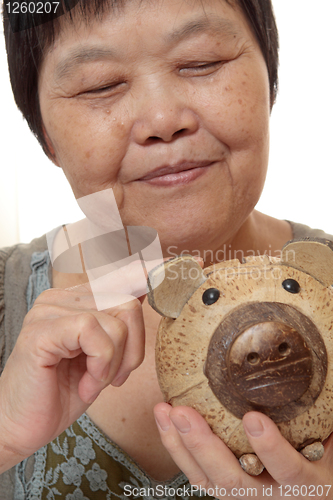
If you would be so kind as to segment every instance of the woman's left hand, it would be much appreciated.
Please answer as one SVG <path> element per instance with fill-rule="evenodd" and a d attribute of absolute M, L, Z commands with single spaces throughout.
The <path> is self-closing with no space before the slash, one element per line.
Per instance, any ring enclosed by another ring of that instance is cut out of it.
<path fill-rule="evenodd" d="M 250 443 L 254 451 L 267 469 L 257 477 L 249 476 L 241 467 L 237 459 L 221 439 L 214 434 L 202 416 L 190 407 L 181 406 L 173 408 L 165 403 L 159 403 L 154 410 L 162 441 L 174 461 L 185 474 L 191 484 L 218 498 L 230 497 L 237 498 L 248 498 L 255 497 L 259 499 L 267 498 L 298 497 L 304 499 L 333 499 L 333 433 L 325 445 L 325 452 L 323 458 L 316 462 L 310 462 L 298 452 L 283 438 L 274 422 L 266 416 L 257 412 L 247 413 L 243 418 L 243 425 Z"/>

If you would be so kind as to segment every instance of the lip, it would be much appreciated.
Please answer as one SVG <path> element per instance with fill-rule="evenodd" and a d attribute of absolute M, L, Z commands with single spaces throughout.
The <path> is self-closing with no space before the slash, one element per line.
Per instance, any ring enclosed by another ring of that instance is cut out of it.
<path fill-rule="evenodd" d="M 214 162 L 212 161 L 183 161 L 173 165 L 164 165 L 155 169 L 139 179 L 137 180 L 149 183 L 149 184 L 165 186 L 169 185 L 186 184 L 197 178 L 206 172 L 207 167 L 211 166 Z"/>

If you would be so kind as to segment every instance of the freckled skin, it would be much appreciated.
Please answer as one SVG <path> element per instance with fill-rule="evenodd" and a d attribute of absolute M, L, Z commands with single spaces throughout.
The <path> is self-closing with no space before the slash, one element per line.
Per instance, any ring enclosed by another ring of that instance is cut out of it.
<path fill-rule="evenodd" d="M 176 245 L 179 251 L 185 248 L 216 249 L 243 233 L 250 234 L 256 215 L 253 211 L 263 188 L 268 160 L 270 100 L 267 69 L 257 42 L 241 11 L 219 0 L 205 1 L 203 6 L 201 1 L 186 2 L 176 0 L 171 2 L 128 2 L 120 12 L 108 14 L 103 20 L 93 22 L 88 28 L 83 24 L 65 25 L 53 48 L 47 53 L 41 69 L 39 84 L 41 111 L 46 133 L 54 155 L 54 162 L 63 169 L 76 197 L 113 187 L 123 223 L 129 225 L 144 225 L 156 228 L 164 249 L 169 245 Z M 152 186 L 138 179 L 160 166 L 181 160 L 205 160 L 216 161 L 206 173 L 191 183 L 170 188 Z M 57 84 L 54 74 L 57 63 L 73 48 L 88 40 L 102 47 L 117 47 L 121 58 L 85 63 L 69 79 Z M 184 22 L 203 15 L 227 19 L 236 24 L 238 35 L 221 38 L 219 34 L 200 33 L 169 46 L 164 37 Z M 188 60 L 203 64 L 224 60 L 223 64 L 198 73 L 188 69 Z M 87 93 L 93 88 L 106 87 L 116 77 L 122 82 L 115 90 L 97 94 Z"/>

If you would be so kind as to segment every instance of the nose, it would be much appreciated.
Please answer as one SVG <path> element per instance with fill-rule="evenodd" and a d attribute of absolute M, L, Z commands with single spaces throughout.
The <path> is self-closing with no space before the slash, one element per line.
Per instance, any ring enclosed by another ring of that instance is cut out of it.
<path fill-rule="evenodd" d="M 190 107 L 185 94 L 177 91 L 175 86 L 160 83 L 145 87 L 145 94 L 138 99 L 139 104 L 132 131 L 132 135 L 135 142 L 141 145 L 159 141 L 166 142 L 170 142 L 181 136 L 190 135 L 196 132 L 199 126 L 199 120 L 197 115 Z"/>

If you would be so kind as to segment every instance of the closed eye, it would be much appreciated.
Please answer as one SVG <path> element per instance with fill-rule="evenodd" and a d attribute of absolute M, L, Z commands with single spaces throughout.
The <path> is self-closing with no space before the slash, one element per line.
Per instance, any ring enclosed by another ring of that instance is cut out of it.
<path fill-rule="evenodd" d="M 181 73 L 198 74 L 199 76 L 203 75 L 208 75 L 212 73 L 221 67 L 227 61 L 213 61 L 215 62 L 203 63 L 189 64 L 180 68 Z"/>
<path fill-rule="evenodd" d="M 89 90 L 87 93 L 97 93 L 95 94 L 102 93 L 108 91 L 109 91 L 114 88 L 113 84 L 112 86 L 102 87 L 103 88 Z"/>
<path fill-rule="evenodd" d="M 94 88 L 83 92 L 83 94 L 95 94 L 95 95 L 107 93 L 111 93 L 125 83 L 126 82 L 121 82 L 113 84 L 112 84 L 97 88 Z"/>

